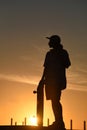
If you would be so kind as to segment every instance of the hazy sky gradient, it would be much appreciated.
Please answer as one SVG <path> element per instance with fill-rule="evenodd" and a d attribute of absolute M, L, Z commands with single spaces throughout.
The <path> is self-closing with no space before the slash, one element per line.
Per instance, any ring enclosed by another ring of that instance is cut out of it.
<path fill-rule="evenodd" d="M 67 72 L 67 78 L 68 82 L 67 89 L 63 94 L 62 100 L 64 109 L 64 117 L 67 127 L 69 127 L 69 122 L 70 118 L 78 122 L 77 126 L 81 128 L 81 120 L 87 120 L 87 105 L 86 101 L 87 95 L 87 1 L 85 0 L 35 0 L 11 0 L 5 1 L 5 0 L 0 2 L 0 105 L 0 117 L 3 120 L 0 120 L 0 124 L 5 124 L 10 122 L 10 118 L 13 116 L 17 121 L 21 122 L 25 116 L 29 117 L 30 116 L 35 115 L 36 110 L 35 106 L 36 102 L 36 96 L 32 95 L 32 90 L 36 88 L 41 76 L 43 69 L 43 65 L 46 52 L 49 50 L 48 41 L 45 37 L 54 34 L 60 34 L 64 48 L 67 49 L 70 55 L 72 65 Z M 53 120 L 53 115 L 51 118 L 52 111 L 48 115 L 51 119 L 51 123 Z M 45 115 L 46 115 L 47 110 L 46 108 Z M 79 100 L 80 101 L 80 108 L 79 105 Z M 5 115 L 4 117 L 3 119 L 3 115 Z M 46 121 L 47 116 L 45 118 Z M 80 115 L 80 119 L 79 116 L 77 116 Z"/>

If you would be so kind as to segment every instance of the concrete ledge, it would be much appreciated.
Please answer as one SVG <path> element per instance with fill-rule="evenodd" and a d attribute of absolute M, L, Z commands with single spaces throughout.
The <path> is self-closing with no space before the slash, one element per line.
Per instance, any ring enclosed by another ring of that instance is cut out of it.
<path fill-rule="evenodd" d="M 59 130 L 57 128 L 49 127 L 45 127 L 31 126 L 18 126 L 20 125 L 15 126 L 11 126 L 5 125 L 7 126 L 0 126 L 0 130 Z"/>

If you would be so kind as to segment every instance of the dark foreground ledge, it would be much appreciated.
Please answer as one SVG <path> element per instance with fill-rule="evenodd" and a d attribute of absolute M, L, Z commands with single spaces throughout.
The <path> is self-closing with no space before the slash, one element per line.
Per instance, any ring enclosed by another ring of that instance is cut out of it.
<path fill-rule="evenodd" d="M 0 126 L 0 130 L 38 130 L 42 129 L 43 130 L 43 128 L 41 128 L 34 126 L 24 126 L 20 125 L 22 126 L 18 125 L 17 126 L 13 125 L 13 126 L 6 125 L 2 126 Z"/>
<path fill-rule="evenodd" d="M 18 125 L 16 126 L 13 125 L 13 126 L 4 125 L 6 126 L 0 126 L 0 130 L 48 130 L 48 127 L 44 127 L 32 126 L 21 126 L 23 125 L 19 126 Z"/>
<path fill-rule="evenodd" d="M 18 125 L 16 126 L 13 125 L 13 126 L 4 125 L 6 126 L 0 126 L 0 130 L 43 130 L 45 128 L 43 127 L 31 126 L 21 126 L 23 125 L 19 126 Z"/>
<path fill-rule="evenodd" d="M 59 130 L 57 128 L 45 127 L 31 126 L 0 126 L 0 130 Z"/>

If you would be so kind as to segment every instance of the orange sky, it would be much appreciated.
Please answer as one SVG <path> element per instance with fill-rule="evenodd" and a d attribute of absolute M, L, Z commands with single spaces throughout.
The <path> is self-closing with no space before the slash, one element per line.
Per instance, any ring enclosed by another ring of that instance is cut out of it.
<path fill-rule="evenodd" d="M 11 117 L 20 124 L 26 116 L 28 118 L 36 115 L 36 96 L 32 92 L 37 86 L 43 71 L 43 65 L 46 52 L 49 50 L 48 41 L 45 37 L 54 34 L 60 34 L 64 48 L 68 50 L 72 64 L 72 66 L 68 69 L 67 74 L 67 82 L 68 80 L 67 89 L 62 93 L 62 97 L 61 101 L 63 105 L 64 120 L 67 128 L 69 128 L 70 119 L 73 119 L 74 128 L 83 128 L 83 120 L 87 120 L 87 101 L 86 103 L 87 95 L 87 44 L 87 13 L 86 15 L 87 10 L 86 6 L 87 2 L 79 0 L 80 1 L 67 0 L 67 2 L 63 1 L 49 0 L 43 1 L 38 0 L 37 2 L 32 0 L 28 1 L 21 0 L 21 4 L 19 1 L 12 2 L 9 0 L 9 2 L 1 2 L 0 7 L 0 13 L 1 11 L 0 20 L 0 125 L 4 124 L 10 124 L 10 119 Z M 54 119 L 50 102 L 45 100 L 44 121 L 44 125 L 48 124 L 47 123 L 47 118 L 51 119 L 50 120 L 50 125 L 54 120 Z"/>

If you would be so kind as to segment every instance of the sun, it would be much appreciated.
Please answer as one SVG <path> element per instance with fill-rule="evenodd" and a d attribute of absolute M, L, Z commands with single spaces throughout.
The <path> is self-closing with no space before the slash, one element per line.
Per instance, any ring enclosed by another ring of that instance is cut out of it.
<path fill-rule="evenodd" d="M 29 118 L 29 124 L 33 126 L 37 126 L 37 118 L 34 116 L 33 116 Z"/>

